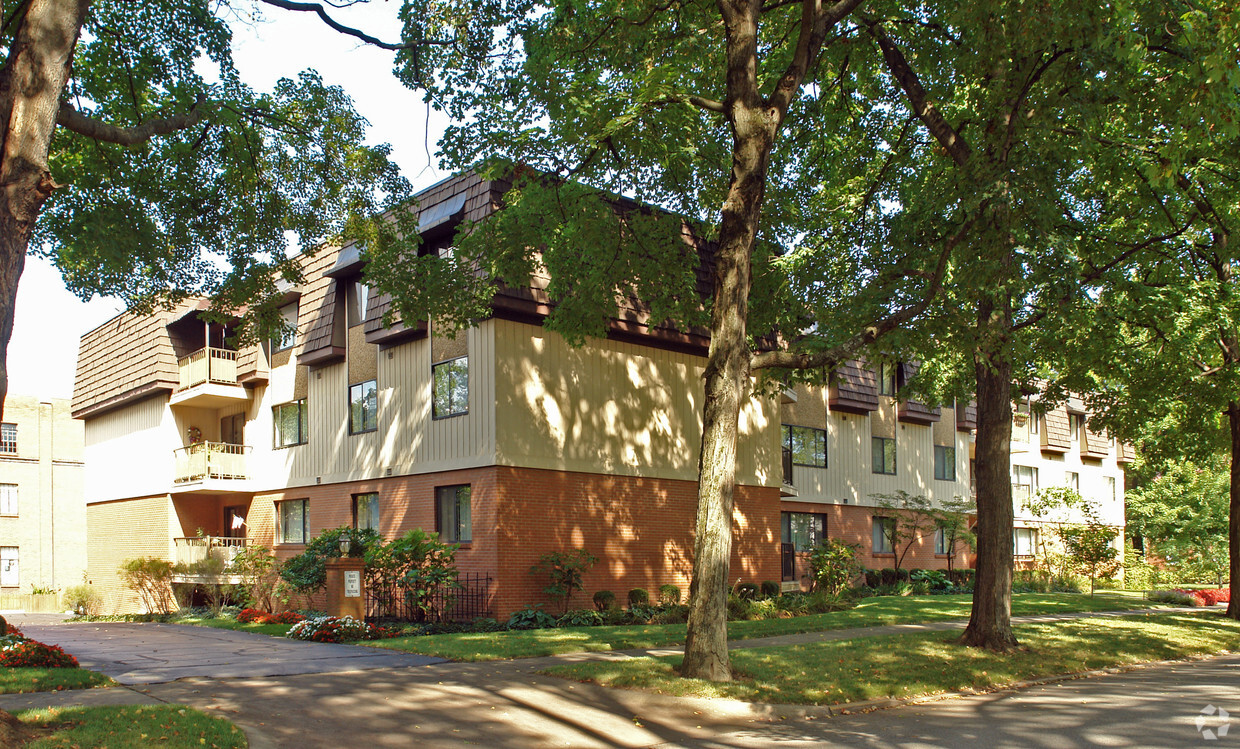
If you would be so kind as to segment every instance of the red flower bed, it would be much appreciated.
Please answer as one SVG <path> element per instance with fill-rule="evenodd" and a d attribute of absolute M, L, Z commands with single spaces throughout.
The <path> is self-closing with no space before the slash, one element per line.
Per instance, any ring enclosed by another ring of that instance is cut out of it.
<path fill-rule="evenodd" d="M 260 610 L 252 608 L 246 608 L 237 614 L 237 621 L 241 623 L 248 623 L 257 622 L 261 623 L 264 617 L 269 617 L 270 615 Z"/>
<path fill-rule="evenodd" d="M 47 645 L 33 640 L 25 640 L 13 644 L 0 647 L 0 667 L 59 668 L 76 668 L 80 665 L 74 657 L 66 653 L 58 646 Z"/>
<path fill-rule="evenodd" d="M 1179 592 L 1192 596 L 1201 606 L 1208 606 L 1230 602 L 1230 589 L 1219 589 L 1193 590 L 1181 589 Z"/>
<path fill-rule="evenodd" d="M 306 617 L 294 611 L 285 611 L 272 617 L 273 622 L 281 624 L 296 624 L 306 619 Z"/>
<path fill-rule="evenodd" d="M 14 636 L 20 638 L 25 639 L 24 634 L 14 625 L 10 623 L 7 626 L 7 635 Z"/>

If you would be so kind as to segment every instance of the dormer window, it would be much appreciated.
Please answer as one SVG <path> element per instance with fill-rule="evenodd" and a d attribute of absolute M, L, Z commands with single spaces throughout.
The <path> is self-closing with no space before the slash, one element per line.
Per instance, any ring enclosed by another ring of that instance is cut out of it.
<path fill-rule="evenodd" d="M 878 382 L 879 394 L 891 396 L 895 396 L 897 392 L 897 377 L 898 365 L 893 363 L 882 363 L 879 368 L 878 377 Z"/>
<path fill-rule="evenodd" d="M 358 278 L 349 282 L 346 293 L 347 319 L 347 325 L 351 327 L 361 324 L 365 321 L 370 293 L 369 287 L 362 279 Z"/>

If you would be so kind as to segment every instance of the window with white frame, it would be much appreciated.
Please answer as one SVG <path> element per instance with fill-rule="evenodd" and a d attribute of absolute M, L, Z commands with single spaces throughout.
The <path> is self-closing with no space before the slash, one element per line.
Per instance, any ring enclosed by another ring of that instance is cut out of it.
<path fill-rule="evenodd" d="M 467 414 L 469 405 L 469 376 L 468 357 L 464 356 L 438 363 L 432 366 L 433 407 L 433 418 L 438 419 Z"/>
<path fill-rule="evenodd" d="M 952 481 L 956 481 L 956 452 L 954 447 L 939 445 L 934 445 L 934 478 L 937 480 Z"/>
<path fill-rule="evenodd" d="M 1117 499 L 1117 482 L 1115 477 L 1107 477 L 1107 485 L 1110 499 L 1113 504 Z"/>
<path fill-rule="evenodd" d="M 0 515 L 14 516 L 18 515 L 18 505 L 19 489 L 17 484 L 0 484 Z"/>
<path fill-rule="evenodd" d="M 1033 528 L 1014 528 L 1014 556 L 1021 557 L 1031 557 L 1035 555 L 1037 546 L 1038 530 Z"/>
<path fill-rule="evenodd" d="M 784 424 L 782 428 L 783 445 L 791 451 L 793 465 L 827 468 L 826 431 L 818 428 L 788 425 Z"/>
<path fill-rule="evenodd" d="M 304 544 L 309 540 L 308 523 L 308 499 L 303 499 L 281 501 L 276 503 L 279 520 L 279 536 L 278 543 L 287 544 Z"/>
<path fill-rule="evenodd" d="M 872 553 L 877 554 L 894 554 L 894 537 L 896 529 L 896 518 L 876 516 L 872 520 Z"/>
<path fill-rule="evenodd" d="M 14 454 L 18 452 L 17 435 L 17 425 L 14 423 L 0 423 L 0 453 L 10 453 Z"/>
<path fill-rule="evenodd" d="M 285 350 L 295 345 L 297 333 L 298 311 L 298 303 L 294 302 L 280 308 L 281 328 L 278 337 L 272 339 L 272 348 L 273 352 Z"/>
<path fill-rule="evenodd" d="M 436 487 L 436 508 L 438 533 L 442 541 L 452 543 L 469 543 L 472 539 L 471 496 L 471 487 L 466 485 Z"/>
<path fill-rule="evenodd" d="M 305 398 L 290 403 L 274 406 L 272 410 L 273 414 L 273 426 L 274 430 L 273 445 L 278 448 L 304 444 L 308 441 L 308 423 L 306 403 Z"/>
<path fill-rule="evenodd" d="M 350 434 L 355 434 L 373 431 L 377 429 L 377 415 L 378 405 L 376 380 L 369 380 L 350 386 L 349 391 L 350 423 Z"/>
<path fill-rule="evenodd" d="M 1082 436 L 1082 432 L 1085 422 L 1084 415 L 1075 413 L 1068 413 L 1070 440 L 1079 442 Z"/>
<path fill-rule="evenodd" d="M 354 279 L 347 288 L 346 297 L 347 311 L 346 315 L 348 328 L 364 323 L 366 316 L 371 292 L 368 285 L 362 279 Z"/>
<path fill-rule="evenodd" d="M 1080 473 L 1072 471 L 1067 471 L 1065 474 L 1065 484 L 1067 488 L 1071 489 L 1079 494 L 1080 492 Z"/>
<path fill-rule="evenodd" d="M 0 550 L 0 587 L 16 587 L 20 586 L 19 565 L 19 547 L 11 546 L 2 546 Z"/>

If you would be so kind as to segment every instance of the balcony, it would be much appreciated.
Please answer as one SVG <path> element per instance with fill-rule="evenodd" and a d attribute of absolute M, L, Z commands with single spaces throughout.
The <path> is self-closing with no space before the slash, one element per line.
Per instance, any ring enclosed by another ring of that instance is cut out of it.
<path fill-rule="evenodd" d="M 249 475 L 247 465 L 247 457 L 252 448 L 245 445 L 214 442 L 200 442 L 174 450 L 174 493 L 180 492 L 209 490 L 226 492 L 247 490 Z"/>
<path fill-rule="evenodd" d="M 782 482 L 781 485 L 781 496 L 786 497 L 798 496 L 798 493 L 793 484 L 793 457 L 791 449 L 787 447 L 783 447 L 781 451 Z"/>
<path fill-rule="evenodd" d="M 233 561 L 238 554 L 250 544 L 249 539 L 243 538 L 207 536 L 174 538 L 175 562 L 179 565 L 191 565 L 200 563 L 208 559 L 214 559 L 223 563 L 220 572 L 226 576 L 228 582 L 237 583 L 241 579 L 232 572 Z M 190 574 L 178 573 L 173 575 L 173 582 L 187 583 L 218 582 L 206 579 L 211 576 L 205 569 L 203 574 Z"/>
<path fill-rule="evenodd" d="M 178 390 L 171 397 L 170 404 L 200 408 L 218 408 L 248 399 L 248 391 L 238 383 L 237 351 L 208 347 L 196 351 L 178 360 L 179 378 Z"/>

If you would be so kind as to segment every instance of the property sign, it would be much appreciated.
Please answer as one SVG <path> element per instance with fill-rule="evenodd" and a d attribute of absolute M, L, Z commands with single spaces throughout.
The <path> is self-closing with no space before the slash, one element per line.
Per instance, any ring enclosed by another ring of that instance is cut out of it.
<path fill-rule="evenodd" d="M 361 572 L 354 570 L 350 571 L 346 570 L 344 573 L 344 593 L 345 597 L 361 597 Z"/>

